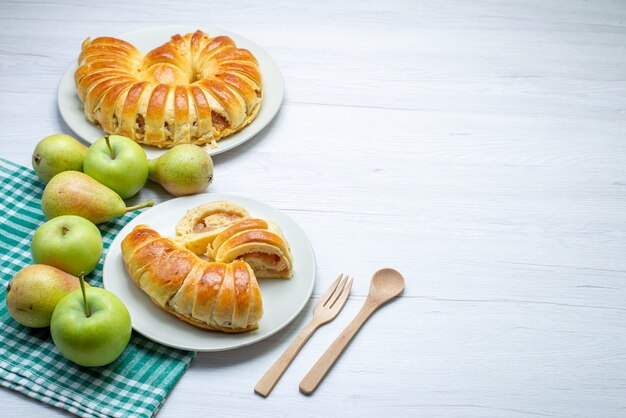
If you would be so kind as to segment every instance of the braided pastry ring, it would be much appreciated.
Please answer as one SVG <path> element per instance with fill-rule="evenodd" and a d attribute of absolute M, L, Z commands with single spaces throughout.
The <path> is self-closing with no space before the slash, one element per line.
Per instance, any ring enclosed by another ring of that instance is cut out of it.
<path fill-rule="evenodd" d="M 210 37 L 198 29 L 195 33 L 173 35 L 170 41 L 144 55 L 127 41 L 109 37 L 87 39 L 83 44 L 78 67 L 74 75 L 78 96 L 83 104 L 85 115 L 90 122 L 101 125 L 106 132 L 127 136 L 140 143 L 166 149 L 181 143 L 204 144 L 214 142 L 245 127 L 257 116 L 262 100 L 262 79 L 257 59 L 247 50 L 238 48 L 233 40 L 225 36 Z"/>

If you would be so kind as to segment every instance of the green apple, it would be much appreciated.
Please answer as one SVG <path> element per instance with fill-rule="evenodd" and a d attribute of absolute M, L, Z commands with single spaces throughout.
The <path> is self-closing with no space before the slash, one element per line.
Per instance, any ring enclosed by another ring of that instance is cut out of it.
<path fill-rule="evenodd" d="M 93 223 L 81 217 L 73 215 L 63 215 L 52 219 L 40 226 L 35 232 L 32 239 L 31 248 L 32 256 L 35 263 L 53 266 L 75 276 L 82 272 L 87 274 L 94 270 L 100 259 L 103 249 L 103 241 L 99 230 Z"/>
<path fill-rule="evenodd" d="M 56 134 L 47 137 L 41 140 L 34 149 L 32 157 L 32 166 L 38 177 L 45 183 L 49 182 L 52 177 L 61 172 L 71 170 L 78 171 L 82 171 L 83 164 L 83 160 L 88 150 L 87 147 L 69 135 L 61 134 Z"/>
<path fill-rule="evenodd" d="M 104 289 L 93 287 L 85 288 L 82 273 L 80 277 L 81 288 L 64 297 L 57 305 L 52 316 L 50 328 L 52 339 L 59 351 L 66 357 L 79 365 L 93 367 L 106 365 L 117 359 L 128 345 L 132 331 L 130 314 L 121 300 L 114 294 Z"/>
<path fill-rule="evenodd" d="M 89 149 L 84 159 L 83 172 L 113 190 L 124 199 L 134 196 L 144 185 L 148 177 L 148 162 L 145 152 L 140 145 L 129 138 L 118 135 L 107 135 L 94 143 Z"/>
<path fill-rule="evenodd" d="M 75 290 L 79 289 L 79 279 L 56 268 L 51 266 L 37 264 L 28 266 L 17 272 L 6 288 L 6 304 L 9 312 L 16 321 L 25 326 L 36 328 L 48 327 L 54 310 L 58 302 L 65 296 Z"/>

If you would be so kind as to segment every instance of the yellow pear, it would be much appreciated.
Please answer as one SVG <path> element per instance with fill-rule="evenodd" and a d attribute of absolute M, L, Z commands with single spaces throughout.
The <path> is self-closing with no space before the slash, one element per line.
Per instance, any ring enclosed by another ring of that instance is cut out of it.
<path fill-rule="evenodd" d="M 131 207 L 127 207 L 121 197 L 109 188 L 103 185 L 84 173 L 75 171 L 65 171 L 53 177 L 44 190 L 42 198 L 42 211 L 48 220 L 63 215 L 76 215 L 89 220 L 95 224 L 103 223 L 120 216 L 127 212 L 153 205 L 153 200 Z"/>
<path fill-rule="evenodd" d="M 14 319 L 23 325 L 34 328 L 49 327 L 53 312 L 58 302 L 69 293 L 80 288 L 79 279 L 54 267 L 40 264 L 35 264 L 24 268 L 16 274 L 6 288 L 6 302 L 9 312 Z"/>

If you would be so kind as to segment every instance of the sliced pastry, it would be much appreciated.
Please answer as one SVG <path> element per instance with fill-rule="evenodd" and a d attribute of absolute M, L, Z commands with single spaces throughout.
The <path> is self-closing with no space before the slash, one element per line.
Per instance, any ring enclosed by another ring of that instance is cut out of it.
<path fill-rule="evenodd" d="M 256 329 L 263 313 L 261 293 L 253 271 L 245 261 L 235 261 L 230 263 L 210 262 L 203 260 L 190 251 L 177 245 L 173 240 L 161 236 L 147 225 L 138 225 L 122 241 L 122 255 L 129 273 L 136 285 L 146 293 L 158 307 L 186 322 L 205 329 L 230 333 L 238 333 Z"/>
<path fill-rule="evenodd" d="M 290 278 L 292 274 L 292 260 L 290 248 L 279 226 L 272 222 L 254 218 L 250 218 L 238 222 L 226 228 L 216 236 L 207 249 L 207 257 L 211 260 L 228 263 L 234 260 L 244 260 L 251 266 L 257 278 Z"/>
<path fill-rule="evenodd" d="M 242 220 L 250 217 L 248 211 L 244 208 L 233 203 L 225 201 L 216 201 L 201 205 L 188 211 L 186 215 L 179 221 L 175 228 L 176 236 L 176 242 L 198 255 L 206 253 L 208 247 L 213 241 L 217 235 L 228 227 Z"/>

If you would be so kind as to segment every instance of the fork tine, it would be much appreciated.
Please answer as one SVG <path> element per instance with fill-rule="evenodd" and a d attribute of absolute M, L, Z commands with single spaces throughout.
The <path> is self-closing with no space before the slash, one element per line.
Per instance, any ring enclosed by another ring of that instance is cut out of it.
<path fill-rule="evenodd" d="M 342 272 L 339 276 L 331 285 L 322 296 L 321 295 L 319 302 L 318 300 L 318 305 L 323 306 L 325 303 L 331 296 L 337 287 L 339 283 L 342 279 L 343 278 L 343 274 Z"/>
<path fill-rule="evenodd" d="M 337 305 L 338 309 L 341 309 L 346 302 L 350 293 L 353 282 L 353 278 L 349 278 L 349 281 L 346 282 L 341 290 L 337 296 L 329 307 L 331 309 Z"/>
<path fill-rule="evenodd" d="M 325 300 L 323 304 L 324 307 L 328 307 L 335 298 L 341 291 L 345 285 L 346 282 L 349 276 L 345 275 L 344 274 L 341 280 L 337 285 L 333 291 Z"/>
<path fill-rule="evenodd" d="M 341 293 L 347 282 L 349 277 L 346 275 L 338 285 L 334 292 L 333 293 L 326 301 L 323 306 L 326 308 L 330 309 L 332 305 L 337 298 Z"/>

